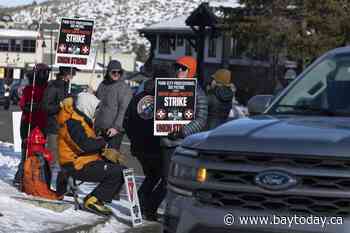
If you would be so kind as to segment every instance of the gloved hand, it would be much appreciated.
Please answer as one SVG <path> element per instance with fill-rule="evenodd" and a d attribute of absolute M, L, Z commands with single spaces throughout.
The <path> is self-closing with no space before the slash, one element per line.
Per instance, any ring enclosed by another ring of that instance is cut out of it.
<path fill-rule="evenodd" d="M 112 148 L 105 148 L 102 153 L 101 155 L 106 159 L 114 163 L 124 163 L 125 161 L 125 156 L 117 150 Z"/>
<path fill-rule="evenodd" d="M 171 140 L 176 140 L 182 138 L 184 138 L 183 129 L 183 127 L 180 127 L 175 129 L 171 132 L 169 132 L 168 137 Z"/>

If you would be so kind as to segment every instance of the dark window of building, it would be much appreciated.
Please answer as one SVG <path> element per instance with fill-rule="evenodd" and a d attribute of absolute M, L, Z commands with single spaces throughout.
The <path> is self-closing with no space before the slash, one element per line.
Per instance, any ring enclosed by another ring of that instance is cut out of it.
<path fill-rule="evenodd" d="M 231 55 L 230 53 L 231 58 L 242 58 L 244 54 L 248 53 L 249 43 L 246 42 L 248 41 L 242 42 L 245 40 L 240 40 L 236 38 L 231 38 L 230 41 L 230 49 Z"/>
<path fill-rule="evenodd" d="M 181 36 L 177 36 L 177 46 L 183 46 L 184 44 L 184 37 Z"/>
<path fill-rule="evenodd" d="M 216 57 L 217 53 L 217 38 L 216 38 L 213 37 L 209 39 L 208 53 L 208 57 Z"/>
<path fill-rule="evenodd" d="M 1 40 L 0 41 L 0 51 L 7 51 L 5 52 L 9 51 L 9 40 L 3 39 Z"/>
<path fill-rule="evenodd" d="M 159 39 L 159 54 L 171 54 L 170 37 L 166 36 L 160 36 Z"/>
<path fill-rule="evenodd" d="M 185 55 L 188 56 L 192 56 L 192 47 L 189 41 L 187 39 L 185 42 Z"/>
<path fill-rule="evenodd" d="M 23 40 L 23 52 L 26 52 L 35 53 L 36 49 L 36 41 L 34 40 Z"/>
<path fill-rule="evenodd" d="M 11 43 L 10 51 L 15 52 L 20 52 L 21 50 L 21 41 L 19 40 L 12 39 L 10 43 Z"/>

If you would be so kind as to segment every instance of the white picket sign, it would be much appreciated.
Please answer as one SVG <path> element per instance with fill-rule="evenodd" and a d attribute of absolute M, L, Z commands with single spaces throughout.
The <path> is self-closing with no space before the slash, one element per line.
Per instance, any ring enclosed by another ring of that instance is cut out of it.
<path fill-rule="evenodd" d="M 128 200 L 130 204 L 130 209 L 132 220 L 132 226 L 134 227 L 142 224 L 143 223 L 140 205 L 137 190 L 134 174 L 134 170 L 132 169 L 124 169 L 123 172 L 124 180 L 128 198 Z"/>

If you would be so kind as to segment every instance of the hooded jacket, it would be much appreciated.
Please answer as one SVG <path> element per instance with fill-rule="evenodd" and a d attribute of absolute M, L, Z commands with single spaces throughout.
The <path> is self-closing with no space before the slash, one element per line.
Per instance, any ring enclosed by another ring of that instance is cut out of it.
<path fill-rule="evenodd" d="M 228 118 L 230 111 L 232 107 L 232 100 L 234 96 L 234 94 L 231 88 L 223 86 L 217 86 L 208 91 L 208 128 L 211 129 L 215 128 L 220 125 L 226 122 Z"/>
<path fill-rule="evenodd" d="M 106 145 L 103 139 L 98 139 L 94 131 L 92 121 L 83 113 L 76 108 L 72 97 L 65 100 L 61 110 L 58 115 L 58 123 L 60 127 L 58 135 L 59 162 L 61 166 L 71 166 L 73 165 L 76 170 L 80 170 L 87 164 L 101 159 L 99 153 Z"/>
<path fill-rule="evenodd" d="M 122 78 L 116 81 L 107 78 L 100 84 L 97 90 L 96 94 L 97 98 L 101 101 L 99 108 L 96 113 L 96 118 L 95 125 L 96 129 L 101 130 L 105 130 L 110 128 L 114 128 L 120 131 L 124 130 L 123 129 L 123 122 L 125 113 L 129 103 L 132 97 L 132 91 L 130 87 L 126 84 Z"/>
<path fill-rule="evenodd" d="M 46 132 L 49 134 L 57 134 L 58 131 L 57 116 L 60 110 L 60 102 L 68 96 L 68 93 L 69 83 L 59 79 L 58 80 L 54 80 L 49 82 L 48 86 L 46 89 L 43 99 L 43 107 L 47 113 L 47 120 L 48 118 L 47 128 Z"/>
<path fill-rule="evenodd" d="M 47 114 L 45 110 L 42 105 L 43 96 L 47 85 L 39 86 L 28 85 L 23 89 L 23 93 L 20 100 L 19 105 L 22 111 L 21 123 L 25 129 L 21 133 L 21 138 L 23 139 L 27 137 L 27 132 L 28 124 L 31 123 L 31 128 L 39 127 L 42 132 L 46 133 L 47 123 L 48 119 L 47 118 Z M 30 108 L 31 102 L 32 92 L 34 92 L 33 98 L 32 113 L 31 122 L 30 119 Z"/>

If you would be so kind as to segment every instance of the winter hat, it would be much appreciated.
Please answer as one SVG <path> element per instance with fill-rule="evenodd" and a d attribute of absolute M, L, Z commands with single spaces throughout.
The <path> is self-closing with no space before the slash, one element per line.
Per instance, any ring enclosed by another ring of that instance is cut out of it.
<path fill-rule="evenodd" d="M 121 63 L 117 60 L 111 60 L 108 65 L 107 67 L 107 71 L 109 72 L 113 70 L 123 71 Z"/>
<path fill-rule="evenodd" d="M 34 78 L 34 73 L 35 75 L 36 82 L 35 85 L 41 86 L 47 84 L 49 76 L 50 70 L 50 69 L 46 64 L 42 63 L 39 63 L 35 65 L 31 71 L 26 72 L 26 77 L 27 77 L 30 84 L 33 84 Z"/>
<path fill-rule="evenodd" d="M 72 76 L 75 76 L 77 71 L 78 71 L 80 70 L 74 67 L 60 66 L 59 69 L 59 75 L 62 75 L 63 76 L 72 74 Z"/>
<path fill-rule="evenodd" d="M 98 99 L 95 95 L 85 92 L 81 92 L 83 93 L 78 94 L 76 101 L 76 108 L 83 113 L 91 120 L 93 121 L 97 107 L 100 101 Z"/>
<path fill-rule="evenodd" d="M 217 84 L 225 86 L 231 86 L 231 72 L 229 70 L 225 69 L 218 69 L 212 76 L 212 77 L 216 82 Z"/>
<path fill-rule="evenodd" d="M 197 60 L 190 56 L 184 56 L 177 59 L 176 64 L 178 64 L 184 66 L 188 68 L 188 78 L 194 78 L 195 75 L 197 70 Z"/>

